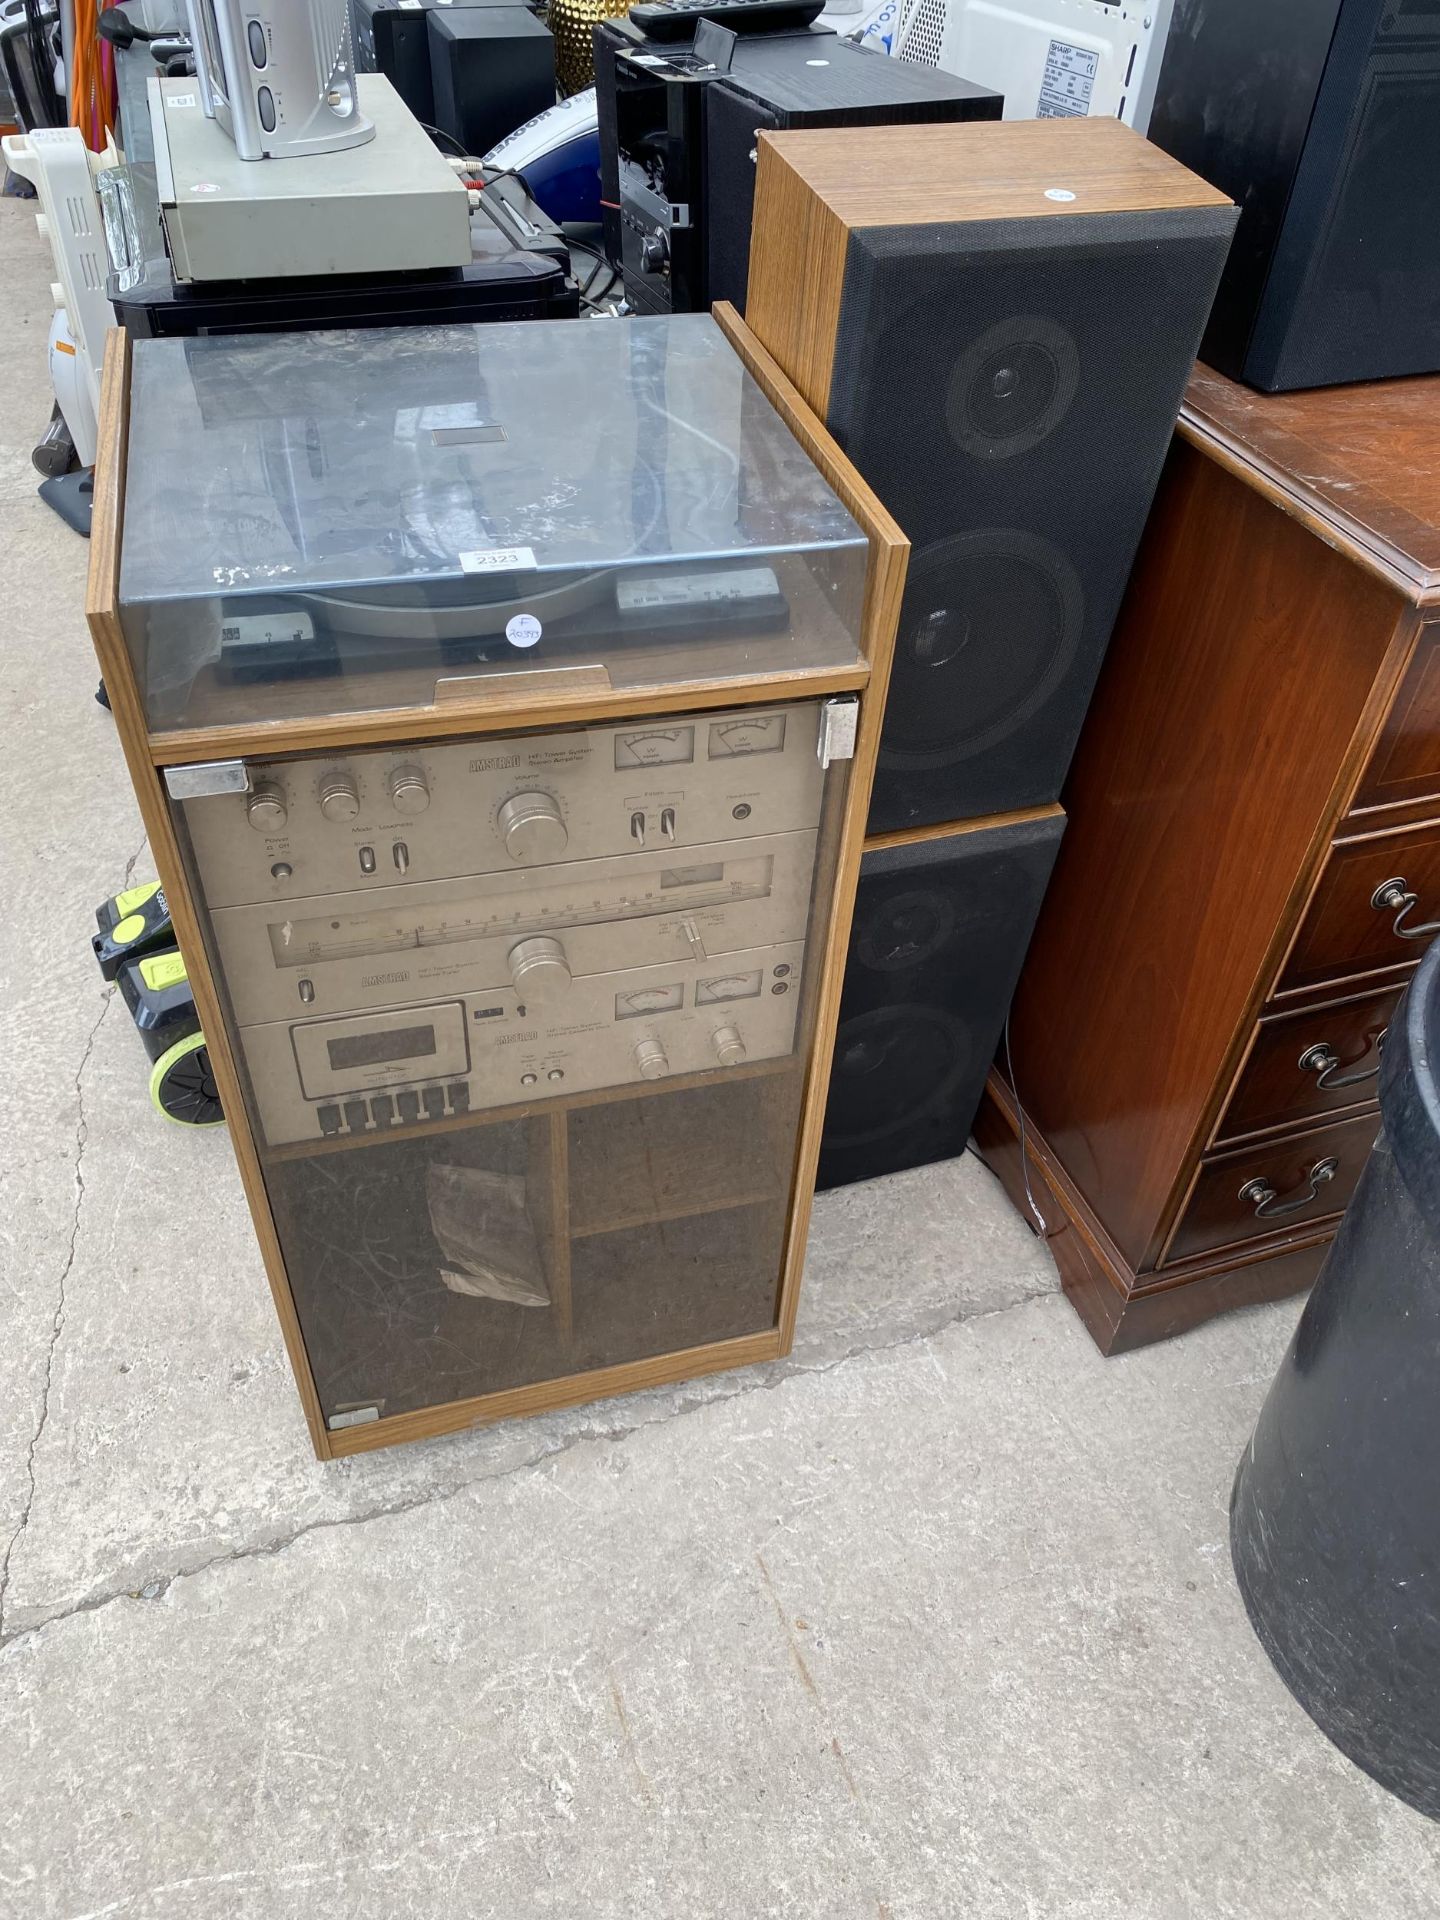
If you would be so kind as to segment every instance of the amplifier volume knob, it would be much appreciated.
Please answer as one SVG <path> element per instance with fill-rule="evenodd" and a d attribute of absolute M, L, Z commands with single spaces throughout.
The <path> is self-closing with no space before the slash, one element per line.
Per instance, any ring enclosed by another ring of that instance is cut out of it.
<path fill-rule="evenodd" d="M 647 1079 L 656 1079 L 666 1074 L 669 1067 L 668 1058 L 660 1042 L 652 1038 L 640 1040 L 634 1048 L 634 1058 L 642 1076 Z"/>
<path fill-rule="evenodd" d="M 507 851 L 514 860 L 526 863 L 557 858 L 568 845 L 568 833 L 558 804 L 551 795 L 541 792 L 527 792 L 511 797 L 499 810 L 497 824 Z"/>
<path fill-rule="evenodd" d="M 249 823 L 257 831 L 268 834 L 277 833 L 285 827 L 287 820 L 287 809 L 283 790 L 275 782 L 261 782 L 248 798 L 247 807 Z"/>
<path fill-rule="evenodd" d="M 389 783 L 392 802 L 397 811 L 405 815 L 417 815 L 429 806 L 430 795 L 424 771 L 411 763 L 394 768 L 390 775 Z"/>
<path fill-rule="evenodd" d="M 717 1056 L 722 1065 L 733 1066 L 740 1064 L 747 1056 L 747 1051 L 739 1031 L 733 1025 L 722 1025 L 713 1032 L 712 1041 Z"/>
<path fill-rule="evenodd" d="M 523 1002 L 533 1003 L 544 1008 L 563 998 L 571 983 L 571 973 L 562 944 L 550 936 L 534 936 L 521 941 L 509 950 L 508 958 L 512 981 Z"/>
<path fill-rule="evenodd" d="M 320 809 L 325 818 L 333 822 L 343 822 L 355 818 L 359 811 L 358 788 L 353 777 L 344 771 L 331 771 L 322 776 L 319 792 Z"/>

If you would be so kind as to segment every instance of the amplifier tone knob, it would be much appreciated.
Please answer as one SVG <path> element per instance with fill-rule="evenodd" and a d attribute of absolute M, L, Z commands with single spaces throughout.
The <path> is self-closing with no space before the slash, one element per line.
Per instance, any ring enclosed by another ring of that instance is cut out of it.
<path fill-rule="evenodd" d="M 526 792 L 508 799 L 499 810 L 497 823 L 507 851 L 514 860 L 522 862 L 553 859 L 564 851 L 568 843 L 568 833 L 558 804 L 552 796 L 543 792 Z"/>
<path fill-rule="evenodd" d="M 723 1066 L 733 1066 L 742 1063 L 747 1056 L 747 1051 L 739 1031 L 733 1025 L 723 1025 L 713 1032 L 712 1041 L 717 1057 Z"/>
<path fill-rule="evenodd" d="M 283 790 L 275 782 L 262 782 L 252 791 L 247 803 L 248 823 L 257 831 L 268 834 L 279 832 L 287 823 L 287 809 Z"/>
<path fill-rule="evenodd" d="M 660 1042 L 652 1038 L 639 1040 L 634 1049 L 634 1058 L 642 1076 L 647 1079 L 655 1079 L 666 1074 L 669 1067 L 668 1058 Z"/>
<path fill-rule="evenodd" d="M 562 944 L 550 936 L 533 936 L 519 942 L 509 950 L 508 959 L 513 983 L 523 1002 L 547 1006 L 563 998 L 571 983 L 571 973 Z"/>
<path fill-rule="evenodd" d="M 355 818 L 359 811 L 359 796 L 356 782 L 350 774 L 342 771 L 331 771 L 322 776 L 319 791 L 320 809 L 325 818 L 333 822 L 343 822 Z"/>
<path fill-rule="evenodd" d="M 394 768 L 390 775 L 389 784 L 392 802 L 397 811 L 408 816 L 420 814 L 428 807 L 430 800 L 428 784 L 423 770 L 416 765 L 408 764 Z"/>

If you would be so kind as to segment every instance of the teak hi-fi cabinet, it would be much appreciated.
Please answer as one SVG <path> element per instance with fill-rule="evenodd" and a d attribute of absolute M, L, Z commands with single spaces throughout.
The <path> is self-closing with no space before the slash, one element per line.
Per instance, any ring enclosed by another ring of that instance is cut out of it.
<path fill-rule="evenodd" d="M 1224 1308 L 1280 1296 L 1312 1281 L 1377 1135 L 1376 1077 L 1385 1028 L 1440 917 L 1440 481 L 1433 453 L 1440 377 L 1260 397 L 1202 366 L 1193 374 L 1174 445 L 1064 798 L 1070 823 L 1011 1011 L 1012 1082 L 995 1072 L 975 1130 L 982 1151 L 1028 1219 L 1031 1197 L 1043 1216 L 1067 1293 L 1106 1352 L 1174 1334 Z"/>
<path fill-rule="evenodd" d="M 743 322 L 723 308 L 715 318 L 358 333 L 315 351 L 313 335 L 137 343 L 113 334 L 105 368 L 88 614 L 134 785 L 186 962 L 315 1452 L 331 1457 L 780 1356 L 793 1334 L 840 987 L 907 543 Z"/>

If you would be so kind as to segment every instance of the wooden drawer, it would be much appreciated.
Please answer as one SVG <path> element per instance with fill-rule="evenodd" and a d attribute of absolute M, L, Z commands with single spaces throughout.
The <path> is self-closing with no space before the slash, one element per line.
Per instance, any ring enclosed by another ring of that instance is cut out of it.
<path fill-rule="evenodd" d="M 1192 1255 L 1307 1226 L 1342 1212 L 1362 1172 L 1379 1128 L 1375 1114 L 1365 1113 L 1342 1122 L 1208 1156 L 1161 1264 L 1167 1267 Z M 1314 1170 L 1334 1163 L 1329 1179 L 1313 1179 Z"/>
<path fill-rule="evenodd" d="M 1215 1132 L 1217 1144 L 1260 1132 L 1313 1124 L 1331 1114 L 1373 1103 L 1376 1095 L 1381 1039 L 1405 987 L 1397 985 L 1380 992 L 1265 1019 L 1260 1022 L 1248 1059 Z"/>
<path fill-rule="evenodd" d="M 1362 779 L 1354 804 L 1358 808 L 1392 805 L 1440 794 L 1440 619 L 1431 619 L 1422 626 L 1412 660 L 1393 702 L 1390 713 Z"/>
<path fill-rule="evenodd" d="M 1416 937 L 1413 930 L 1440 917 L 1440 821 L 1433 820 L 1409 827 L 1334 843 L 1275 990 L 1279 995 L 1358 975 L 1411 967 L 1422 956 L 1431 934 Z M 1409 911 L 1377 901 L 1377 891 L 1392 879 L 1417 896 Z M 1409 933 L 1396 932 L 1397 917 Z"/>

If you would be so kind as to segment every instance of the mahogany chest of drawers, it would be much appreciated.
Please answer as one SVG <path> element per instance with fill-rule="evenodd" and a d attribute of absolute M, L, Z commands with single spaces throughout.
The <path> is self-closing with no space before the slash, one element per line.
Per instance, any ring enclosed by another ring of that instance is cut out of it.
<path fill-rule="evenodd" d="M 1009 1067 L 1003 1052 L 975 1130 L 985 1156 L 1029 1218 L 1042 1218 L 1067 1291 L 1105 1352 L 1167 1336 L 1221 1309 L 1302 1288 L 1312 1280 L 1376 1135 L 1375 1079 L 1386 1025 L 1440 913 L 1440 377 L 1263 397 L 1198 367 L 1063 802 L 1071 820 L 1011 1013 Z"/>

